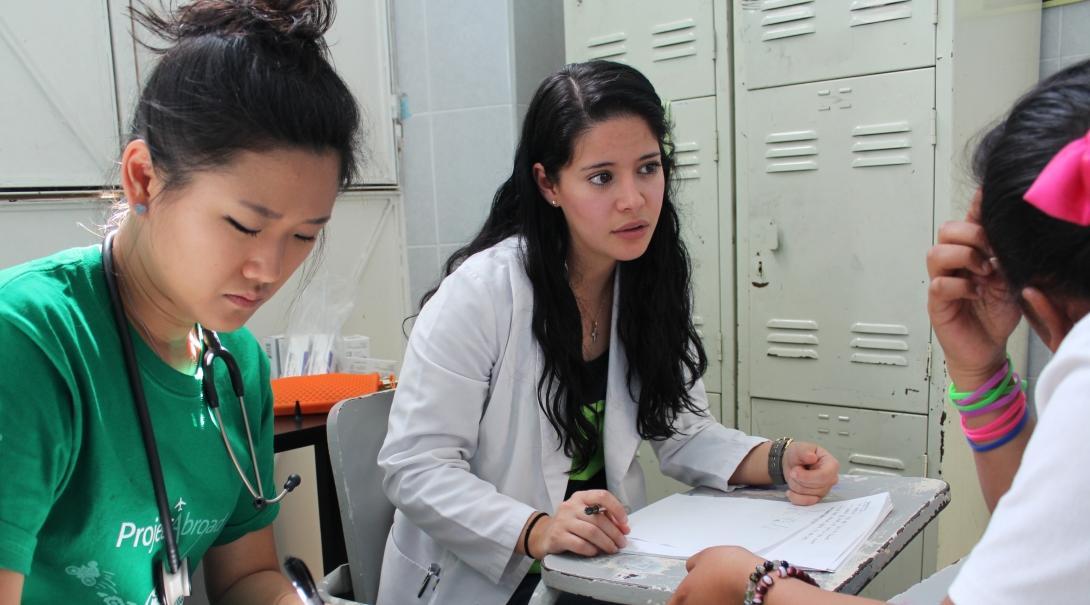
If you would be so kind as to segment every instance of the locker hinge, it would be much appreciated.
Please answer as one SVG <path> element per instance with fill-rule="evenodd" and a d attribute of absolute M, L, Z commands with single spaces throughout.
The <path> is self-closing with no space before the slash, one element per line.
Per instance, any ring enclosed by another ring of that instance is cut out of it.
<path fill-rule="evenodd" d="M 933 4 L 933 23 L 937 25 L 939 21 L 939 1 L 935 0 Z"/>
<path fill-rule="evenodd" d="M 723 332 L 720 331 L 717 335 L 717 361 L 721 362 L 723 361 L 723 357 L 724 337 Z"/>
<path fill-rule="evenodd" d="M 719 132 L 717 128 L 715 131 L 715 139 L 716 143 L 714 146 L 714 151 L 713 162 L 718 163 L 720 158 L 720 151 L 719 149 L 720 145 L 720 141 Z"/>
<path fill-rule="evenodd" d="M 928 466 L 929 458 L 927 453 L 923 453 L 923 477 L 928 477 L 929 475 L 928 470 Z"/>
<path fill-rule="evenodd" d="M 937 146 L 937 112 L 934 108 L 931 110 L 930 127 L 930 141 L 932 146 Z"/>
<path fill-rule="evenodd" d="M 929 342 L 927 347 L 927 351 L 925 369 L 925 383 L 930 390 L 931 387 L 931 370 L 932 358 L 933 344 Z"/>

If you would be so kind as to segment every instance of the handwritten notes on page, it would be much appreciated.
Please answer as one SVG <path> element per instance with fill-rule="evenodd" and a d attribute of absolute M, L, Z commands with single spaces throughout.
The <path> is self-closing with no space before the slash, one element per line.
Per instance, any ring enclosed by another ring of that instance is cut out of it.
<path fill-rule="evenodd" d="M 753 499 L 675 494 L 630 515 L 631 532 L 625 552 L 687 558 L 707 547 L 719 545 L 738 545 L 768 559 L 785 559 L 797 566 L 815 570 L 833 571 L 854 552 L 893 509 L 888 491 L 872 496 L 835 502 L 824 502 L 808 507 L 795 506 L 788 502 Z"/>

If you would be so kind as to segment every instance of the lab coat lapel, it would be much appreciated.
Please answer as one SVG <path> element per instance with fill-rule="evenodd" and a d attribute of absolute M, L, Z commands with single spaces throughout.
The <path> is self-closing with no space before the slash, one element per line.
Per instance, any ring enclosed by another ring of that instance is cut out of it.
<path fill-rule="evenodd" d="M 609 358 L 604 435 L 605 463 L 608 489 L 623 502 L 628 502 L 624 487 L 624 479 L 628 472 L 640 440 L 636 428 L 636 417 L 637 407 L 630 395 L 626 379 L 628 363 L 623 346 L 618 335 L 617 326 L 620 290 L 620 273 L 619 266 L 615 273 L 612 320 L 611 324 Z"/>

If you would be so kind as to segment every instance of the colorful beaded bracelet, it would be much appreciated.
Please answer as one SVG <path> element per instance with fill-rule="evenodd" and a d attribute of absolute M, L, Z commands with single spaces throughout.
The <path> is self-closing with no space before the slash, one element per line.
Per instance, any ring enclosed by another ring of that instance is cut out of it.
<path fill-rule="evenodd" d="M 755 571 L 750 574 L 743 605 L 757 605 L 763 603 L 767 592 L 774 582 L 773 570 L 777 572 L 780 578 L 793 577 L 817 587 L 817 582 L 805 572 L 790 565 L 786 560 L 766 561 L 756 566 Z"/>

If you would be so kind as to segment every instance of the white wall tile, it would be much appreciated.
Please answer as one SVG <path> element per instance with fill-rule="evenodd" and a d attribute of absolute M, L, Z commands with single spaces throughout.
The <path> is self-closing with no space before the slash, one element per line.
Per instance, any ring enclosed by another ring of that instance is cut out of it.
<path fill-rule="evenodd" d="M 468 244 L 469 241 L 451 244 L 440 245 L 438 252 L 439 256 L 440 268 L 442 270 L 450 256 L 459 249 Z"/>
<path fill-rule="evenodd" d="M 510 27 L 506 0 L 428 0 L 426 9 L 427 17 L 427 37 L 431 109 L 437 110 L 455 109 L 511 103 L 509 47 Z"/>
<path fill-rule="evenodd" d="M 428 114 L 416 114 L 405 120 L 402 159 L 402 184 L 405 203 L 407 245 L 437 245 L 435 196 L 433 183 L 434 171 L 432 160 L 432 116 Z"/>
<path fill-rule="evenodd" d="M 1090 59 L 1090 54 L 1083 54 L 1081 55 L 1065 55 L 1059 59 L 1059 67 L 1061 70 L 1070 66 Z"/>
<path fill-rule="evenodd" d="M 397 73 L 400 92 L 408 96 L 409 109 L 413 113 L 427 112 L 430 107 L 430 97 L 428 89 L 428 67 L 427 46 L 424 42 L 427 38 L 426 8 L 424 0 L 392 0 L 391 4 Z"/>
<path fill-rule="evenodd" d="M 541 81 L 548 75 L 556 71 L 565 64 L 565 55 L 563 3 L 559 1 L 521 0 L 512 0 L 513 20 L 513 42 L 515 61 L 515 101 L 520 104 L 528 104 Z"/>
<path fill-rule="evenodd" d="M 1049 59 L 1045 59 L 1040 62 L 1039 78 L 1042 80 L 1057 72 L 1060 68 L 1060 58 L 1051 58 Z"/>
<path fill-rule="evenodd" d="M 496 189 L 509 174 L 514 145 L 513 122 L 513 106 L 504 106 L 443 112 L 433 115 L 433 131 L 435 183 L 439 244 L 448 244 L 469 241 L 480 227 L 487 213 Z"/>
<path fill-rule="evenodd" d="M 1090 3 L 1086 2 L 1076 4 L 1061 6 L 1060 39 L 1059 53 L 1061 57 L 1090 54 Z"/>
<path fill-rule="evenodd" d="M 436 246 L 422 246 L 418 247 L 410 246 L 406 249 L 409 268 L 411 307 L 415 313 L 418 309 L 419 301 L 423 295 L 437 284 L 440 273 L 440 264 Z"/>
<path fill-rule="evenodd" d="M 1041 57 L 1042 61 L 1060 57 L 1060 25 L 1062 10 L 1061 8 L 1052 8 L 1050 9 L 1045 9 L 1042 14 L 1042 26 Z"/>

